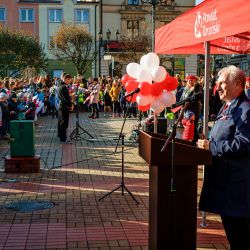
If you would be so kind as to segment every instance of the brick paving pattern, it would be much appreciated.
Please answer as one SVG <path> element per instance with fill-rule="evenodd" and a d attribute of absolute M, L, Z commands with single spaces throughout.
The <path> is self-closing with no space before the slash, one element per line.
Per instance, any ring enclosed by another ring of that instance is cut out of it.
<path fill-rule="evenodd" d="M 93 120 L 88 119 L 86 114 L 80 114 L 80 125 L 95 137 L 91 141 L 86 133 L 82 134 L 83 139 L 67 145 L 60 144 L 57 135 L 57 121 L 48 117 L 40 117 L 36 131 L 36 154 L 41 155 L 41 174 L 5 174 L 3 157 L 9 153 L 9 143 L 0 140 L 0 249 L 9 249 L 13 250 L 24 249 L 101 249 L 130 249 L 134 250 L 141 249 L 148 249 L 148 167 L 138 155 L 138 148 L 136 144 L 128 140 L 136 120 L 130 118 L 125 125 L 125 184 L 140 203 L 138 206 L 126 192 L 123 197 L 120 190 L 100 201 L 98 199 L 121 183 L 121 153 L 119 147 L 117 154 L 114 151 L 119 133 L 123 120 L 119 118 L 115 119 L 107 117 Z M 198 212 L 197 249 L 229 249 L 219 217 L 214 215 L 207 215 L 208 227 L 204 228 L 200 227 L 201 219 L 201 214 Z M 20 200 L 44 200 L 54 202 L 54 208 L 25 213 L 7 210 L 3 205 Z M 75 123 L 75 116 L 71 114 L 69 131 L 73 130 Z M 202 183 L 202 172 L 200 168 L 198 187 L 200 191 Z M 17 179 L 17 182 L 7 182 L 11 179 Z"/>

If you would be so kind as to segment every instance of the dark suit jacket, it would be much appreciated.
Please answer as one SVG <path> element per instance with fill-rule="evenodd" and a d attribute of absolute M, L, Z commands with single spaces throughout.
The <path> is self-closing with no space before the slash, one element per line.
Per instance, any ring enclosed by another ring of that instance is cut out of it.
<path fill-rule="evenodd" d="M 206 166 L 205 171 L 204 182 L 200 200 L 200 210 L 214 213 L 226 216 L 250 217 L 250 103 L 243 92 L 242 95 L 232 101 L 228 109 L 223 111 L 223 107 L 219 113 L 211 132 L 210 147 L 213 157 L 213 162 L 212 166 Z"/>
<path fill-rule="evenodd" d="M 58 93 L 59 101 L 60 99 L 59 105 L 59 109 L 68 109 L 68 111 L 71 105 L 71 100 L 70 98 L 68 89 L 66 85 L 62 82 L 60 86 L 59 85 Z"/>

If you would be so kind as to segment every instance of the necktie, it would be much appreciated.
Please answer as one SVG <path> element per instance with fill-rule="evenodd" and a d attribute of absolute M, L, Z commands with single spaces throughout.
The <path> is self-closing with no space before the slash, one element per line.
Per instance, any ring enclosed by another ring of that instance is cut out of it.
<path fill-rule="evenodd" d="M 225 111 L 228 107 L 229 106 L 227 102 L 224 106 L 223 111 Z"/>

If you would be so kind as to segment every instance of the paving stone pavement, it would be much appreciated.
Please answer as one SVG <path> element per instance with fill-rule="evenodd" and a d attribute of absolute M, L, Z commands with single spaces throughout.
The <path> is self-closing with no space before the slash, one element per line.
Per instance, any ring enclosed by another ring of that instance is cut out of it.
<path fill-rule="evenodd" d="M 148 166 L 138 155 L 138 146 L 132 141 L 128 141 L 137 119 L 128 119 L 124 127 L 125 141 L 125 184 L 140 203 L 139 206 L 126 192 L 123 197 L 120 190 L 100 201 L 101 197 L 119 185 L 121 181 L 121 148 L 118 146 L 118 152 L 114 153 L 120 129 L 124 119 L 118 118 L 104 117 L 101 113 L 101 119 L 87 119 L 88 113 L 80 114 L 80 125 L 93 136 L 93 141 L 85 132 L 81 135 L 82 139 L 66 145 L 60 144 L 57 135 L 57 120 L 50 117 L 40 117 L 36 129 L 36 153 L 41 155 L 41 172 L 37 174 L 5 174 L 3 157 L 9 153 L 9 143 L 0 140 L 0 249 L 12 250 L 25 249 L 92 249 L 122 249 L 148 249 Z M 197 249 L 229 249 L 219 217 L 214 215 L 207 214 L 208 227 L 204 228 L 200 227 L 201 219 L 201 214 L 198 212 Z M 44 200 L 53 202 L 54 208 L 25 213 L 7 210 L 4 205 L 21 200 Z M 69 132 L 75 127 L 75 116 L 71 113 Z M 202 171 L 200 168 L 198 188 L 200 190 L 202 183 Z M 16 177 L 17 182 L 6 182 Z"/>

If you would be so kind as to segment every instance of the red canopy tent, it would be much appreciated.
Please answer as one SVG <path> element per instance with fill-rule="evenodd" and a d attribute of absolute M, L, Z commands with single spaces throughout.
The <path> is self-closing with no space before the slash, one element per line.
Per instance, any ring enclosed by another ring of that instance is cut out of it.
<path fill-rule="evenodd" d="M 205 1 L 181 15 L 170 23 L 156 30 L 155 35 L 155 52 L 159 54 L 205 54 L 205 78 L 204 125 L 204 133 L 206 137 L 208 134 L 208 117 L 209 83 L 208 85 L 210 74 L 209 70 L 210 60 L 210 53 L 217 54 L 243 54 L 250 53 L 250 0 L 205 0 Z"/>
<path fill-rule="evenodd" d="M 207 0 L 176 18 L 174 21 L 156 30 L 155 43 L 156 49 L 156 53 L 163 54 L 204 54 L 204 42 L 211 41 L 211 54 L 227 54 L 238 53 L 242 54 L 250 52 L 250 1 L 246 0 Z"/>

